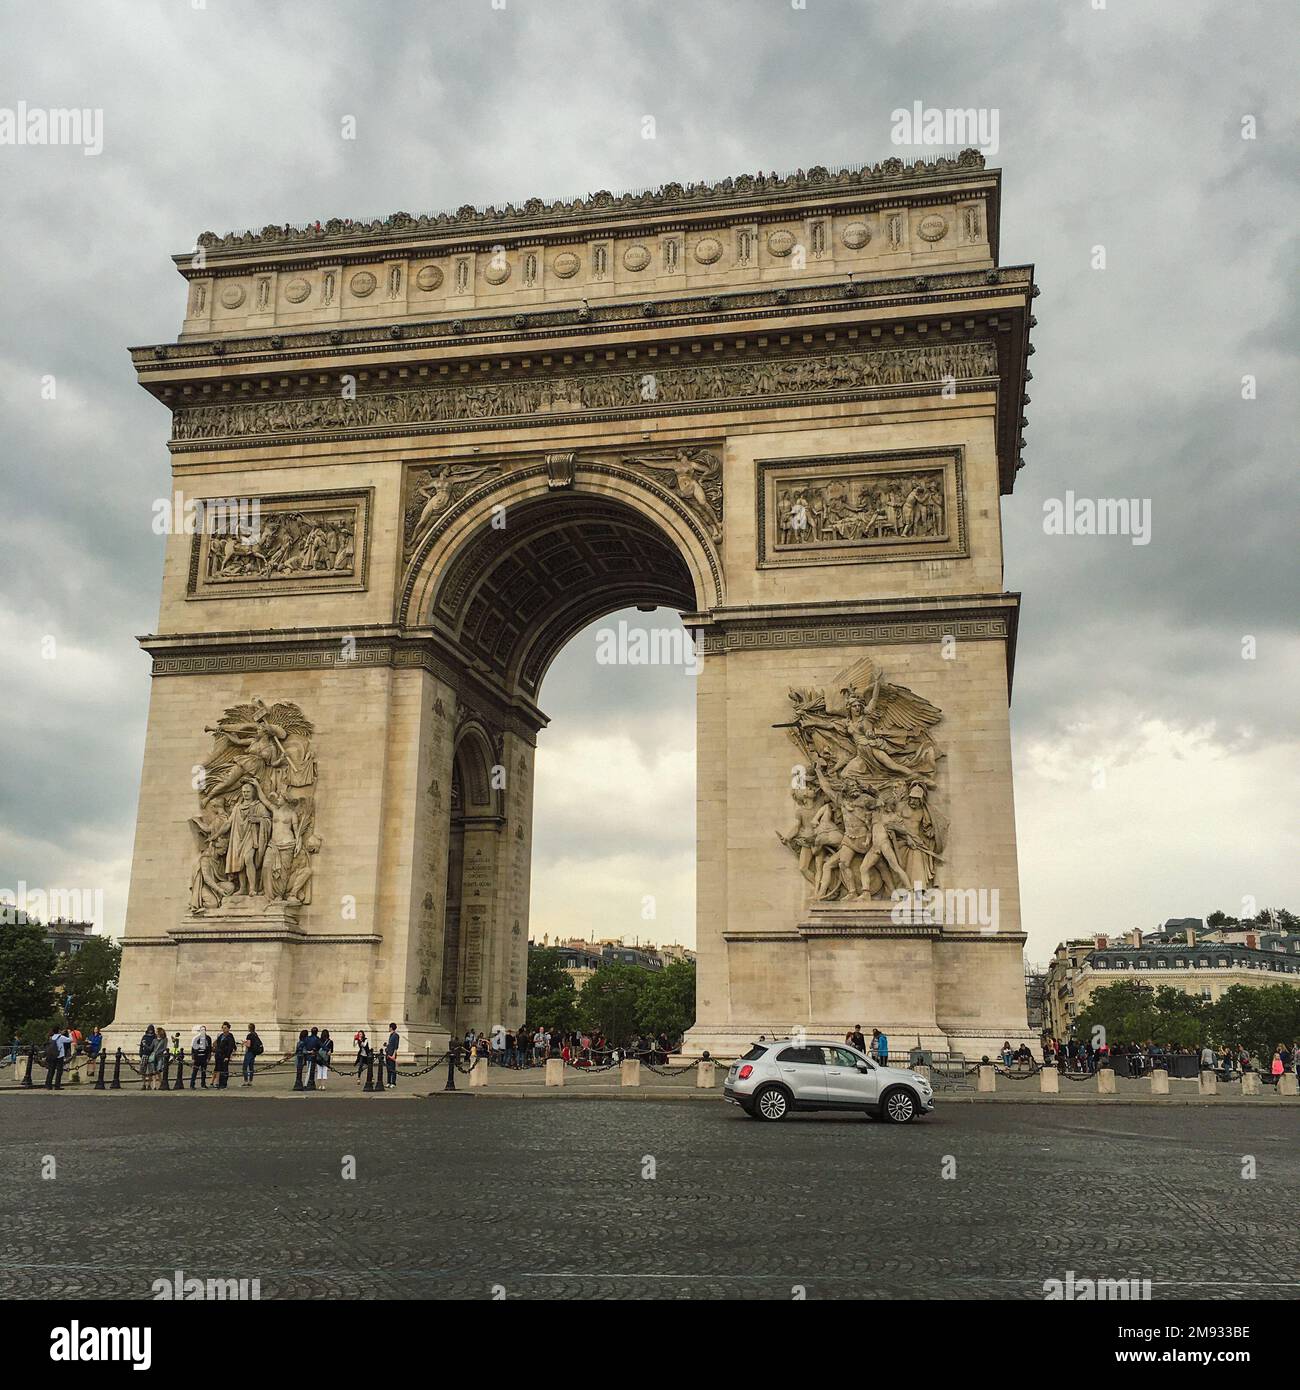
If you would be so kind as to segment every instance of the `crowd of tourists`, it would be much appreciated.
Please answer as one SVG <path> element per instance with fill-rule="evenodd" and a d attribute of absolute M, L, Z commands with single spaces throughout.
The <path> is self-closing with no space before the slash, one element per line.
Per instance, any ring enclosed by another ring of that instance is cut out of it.
<path fill-rule="evenodd" d="M 467 1029 L 460 1044 L 463 1057 L 483 1060 L 490 1065 L 513 1069 L 524 1069 L 543 1065 L 547 1060 L 560 1059 L 577 1067 L 603 1066 L 623 1059 L 637 1059 L 656 1065 L 667 1065 L 669 1056 L 674 1050 L 667 1035 L 661 1031 L 656 1037 L 644 1032 L 617 1045 L 602 1032 L 577 1030 L 566 1031 L 542 1026 L 531 1028 L 526 1026 L 517 1030 L 497 1029 L 490 1034 Z"/>
<path fill-rule="evenodd" d="M 1253 1056 L 1245 1046 L 1222 1045 L 1219 1049 L 1207 1044 L 1199 1049 L 1147 1041 L 1110 1046 L 1104 1042 L 1095 1045 L 1089 1040 L 1068 1039 L 1064 1041 L 1048 1036 L 1043 1043 L 1043 1066 L 1052 1066 L 1062 1073 L 1095 1074 L 1101 1067 L 1112 1066 L 1123 1057 L 1131 1076 L 1143 1076 L 1154 1070 L 1175 1070 L 1179 1058 L 1193 1058 L 1197 1069 L 1227 1076 L 1256 1071 L 1267 1084 L 1275 1084 L 1280 1076 L 1294 1071 L 1300 1073 L 1300 1045 L 1278 1042 L 1270 1057 Z"/>

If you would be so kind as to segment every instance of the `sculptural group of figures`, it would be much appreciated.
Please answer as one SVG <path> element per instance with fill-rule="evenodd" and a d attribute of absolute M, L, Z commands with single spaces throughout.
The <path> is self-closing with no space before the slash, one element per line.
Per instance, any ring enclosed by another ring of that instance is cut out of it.
<path fill-rule="evenodd" d="M 973 341 L 782 359 L 764 359 L 642 371 L 541 377 L 481 385 L 460 384 L 422 387 L 405 391 L 232 403 L 182 408 L 173 415 L 173 438 L 182 441 L 321 429 L 340 429 L 525 415 L 568 409 L 652 408 L 684 402 L 938 382 L 997 374 L 992 344 Z"/>
<path fill-rule="evenodd" d="M 936 707 L 905 688 L 885 683 L 867 659 L 841 676 L 836 698 L 829 702 L 822 690 L 790 690 L 795 717 L 785 725 L 803 755 L 791 793 L 795 808 L 793 822 L 777 837 L 793 852 L 816 900 L 858 902 L 890 898 L 895 891 L 915 892 L 935 886 L 946 838 L 947 822 L 931 804 L 940 753 L 929 731 L 943 717 Z"/>
<path fill-rule="evenodd" d="M 355 560 L 355 512 L 328 515 L 286 511 L 263 515 L 254 528 L 232 528 L 228 533 L 212 536 L 208 542 L 206 573 L 209 582 L 243 579 L 317 575 L 352 574 Z"/>
<path fill-rule="evenodd" d="M 855 484 L 849 480 L 820 478 L 778 488 L 776 503 L 777 540 L 780 545 L 810 545 L 836 541 L 858 541 L 890 537 L 906 538 L 938 537 L 944 535 L 944 502 L 938 474 L 888 475 L 880 481 Z"/>
<path fill-rule="evenodd" d="M 314 831 L 316 762 L 312 747 L 312 727 L 296 704 L 282 702 L 268 708 L 261 700 L 228 709 L 220 721 L 204 730 L 214 735 L 215 747 L 199 778 L 200 813 L 189 821 L 197 853 L 191 884 L 190 908 L 200 915 L 238 899 L 261 899 L 299 904 L 310 903 L 314 861 L 322 842 Z"/>

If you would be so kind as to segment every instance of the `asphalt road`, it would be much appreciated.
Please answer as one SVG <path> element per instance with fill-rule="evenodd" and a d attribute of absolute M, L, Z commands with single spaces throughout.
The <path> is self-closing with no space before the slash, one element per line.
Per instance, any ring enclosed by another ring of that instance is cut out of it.
<path fill-rule="evenodd" d="M 1300 1123 L 1290 1110 L 953 1105 L 904 1128 L 844 1116 L 798 1116 L 779 1126 L 750 1121 L 726 1104 L 444 1098 L 361 1101 L 313 1097 L 244 1103 L 232 1098 L 13 1096 L 0 1100 L 0 1297 L 151 1297 L 151 1282 L 181 1269 L 187 1277 L 259 1279 L 261 1297 L 696 1298 L 886 1297 L 1042 1299 L 1044 1280 L 1075 1277 L 1151 1279 L 1153 1298 L 1295 1299 L 1300 1292 Z"/>

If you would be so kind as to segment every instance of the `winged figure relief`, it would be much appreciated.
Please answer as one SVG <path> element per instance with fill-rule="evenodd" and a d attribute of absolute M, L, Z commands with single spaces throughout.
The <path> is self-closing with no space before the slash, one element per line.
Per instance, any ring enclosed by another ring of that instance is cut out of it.
<path fill-rule="evenodd" d="M 437 520 L 465 495 L 474 484 L 499 469 L 498 463 L 477 467 L 460 464 L 443 464 L 420 471 L 410 492 L 404 519 L 404 536 L 408 554 L 415 547 Z"/>
<path fill-rule="evenodd" d="M 705 448 L 675 450 L 623 458 L 624 464 L 641 468 L 678 495 L 704 524 L 711 540 L 719 542 L 722 536 L 723 508 L 723 489 L 720 460 L 717 454 Z"/>
<path fill-rule="evenodd" d="M 777 836 L 798 856 L 800 872 L 813 887 L 815 898 L 863 901 L 889 897 L 894 890 L 934 886 L 947 836 L 947 821 L 933 806 L 940 752 L 931 732 L 943 717 L 938 707 L 905 687 L 886 682 L 869 657 L 842 672 L 829 696 L 823 689 L 791 689 L 792 718 L 783 725 L 801 752 L 803 769 L 791 794 L 795 804 L 794 822 Z"/>

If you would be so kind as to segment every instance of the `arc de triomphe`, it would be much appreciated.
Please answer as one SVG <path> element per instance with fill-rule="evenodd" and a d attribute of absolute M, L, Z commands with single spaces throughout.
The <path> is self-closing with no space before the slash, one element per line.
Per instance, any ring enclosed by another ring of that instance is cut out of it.
<path fill-rule="evenodd" d="M 396 1020 L 414 1046 L 465 1028 L 519 1023 L 525 1006 L 534 751 L 546 723 L 537 696 L 550 660 L 586 624 L 631 604 L 680 610 L 698 645 L 698 1017 L 686 1050 L 727 1053 L 760 1032 L 884 1025 L 896 1041 L 981 1052 L 1026 1035 L 1008 716 L 1018 597 L 1003 591 L 1000 504 L 1019 468 L 1034 273 L 998 264 L 1000 174 L 972 150 L 952 159 L 742 178 L 615 196 L 204 237 L 175 262 L 189 289 L 179 340 L 133 350 L 140 383 L 171 411 L 177 525 L 168 539 L 158 632 L 141 639 L 154 670 L 115 1034 L 132 1038 L 149 1022 L 257 1024 L 273 1049 L 313 1022 L 343 1037 Z"/>

